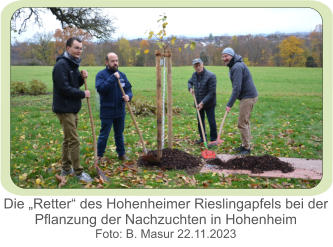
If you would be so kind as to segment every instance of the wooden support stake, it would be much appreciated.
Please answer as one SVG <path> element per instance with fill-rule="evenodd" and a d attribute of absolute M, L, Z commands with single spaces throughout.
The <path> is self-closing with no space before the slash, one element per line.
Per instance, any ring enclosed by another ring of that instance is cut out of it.
<path fill-rule="evenodd" d="M 160 160 L 162 156 L 162 92 L 161 87 L 162 89 L 161 80 L 161 69 L 160 65 L 161 53 L 159 50 L 155 51 L 156 61 L 156 99 L 157 109 L 156 113 L 157 121 L 157 149 L 157 159 Z"/>
<path fill-rule="evenodd" d="M 172 65 L 171 52 L 169 49 L 165 55 L 167 60 L 167 93 L 167 105 L 168 125 L 168 148 L 172 149 L 173 143 L 173 137 L 172 120 L 173 114 L 172 107 L 173 103 L 172 98 Z"/>

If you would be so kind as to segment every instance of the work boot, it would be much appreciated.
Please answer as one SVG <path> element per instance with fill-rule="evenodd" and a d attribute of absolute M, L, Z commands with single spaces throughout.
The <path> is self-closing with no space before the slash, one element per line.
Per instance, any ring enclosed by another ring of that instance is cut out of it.
<path fill-rule="evenodd" d="M 243 147 L 242 146 L 242 150 L 238 153 L 241 155 L 250 155 L 251 151 L 250 147 L 249 149 L 247 149 Z"/>
<path fill-rule="evenodd" d="M 120 155 L 122 156 L 118 156 L 118 159 L 122 161 L 127 161 L 128 159 L 126 155 Z"/>
<path fill-rule="evenodd" d="M 243 151 L 244 147 L 242 145 L 238 147 L 233 149 L 234 151 L 239 153 L 239 152 Z"/>
<path fill-rule="evenodd" d="M 84 172 L 80 173 L 82 174 L 75 176 L 82 182 L 89 183 L 93 181 L 93 180 L 90 176 L 90 175 Z"/>
<path fill-rule="evenodd" d="M 70 175 L 74 175 L 74 169 L 72 168 L 68 171 L 67 171 L 63 169 L 61 171 L 60 176 L 64 176 L 63 177 Z"/>

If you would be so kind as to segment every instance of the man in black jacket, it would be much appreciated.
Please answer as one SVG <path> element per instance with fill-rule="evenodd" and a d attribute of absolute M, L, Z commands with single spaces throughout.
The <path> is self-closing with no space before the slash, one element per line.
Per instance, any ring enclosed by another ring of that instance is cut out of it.
<path fill-rule="evenodd" d="M 80 59 L 82 52 L 82 42 L 79 38 L 73 37 L 66 41 L 66 51 L 58 57 L 52 73 L 53 83 L 53 102 L 52 109 L 59 119 L 62 126 L 64 137 L 62 148 L 62 168 L 61 175 L 64 176 L 69 175 L 74 173 L 80 181 L 87 182 L 91 182 L 92 180 L 88 174 L 83 172 L 83 168 L 80 164 L 80 143 L 77 131 L 78 119 L 78 113 L 81 108 L 81 99 L 90 97 L 90 91 L 88 90 L 83 91 L 79 89 L 84 83 L 84 79 L 88 78 L 88 74 L 86 70 L 79 71 Z"/>
<path fill-rule="evenodd" d="M 229 112 L 237 98 L 240 100 L 239 109 L 238 127 L 241 133 L 242 145 L 234 150 L 238 151 L 242 155 L 247 155 L 251 153 L 250 144 L 251 137 L 250 126 L 250 118 L 253 107 L 256 102 L 258 98 L 258 94 L 252 78 L 251 74 L 249 70 L 243 61 L 241 56 L 235 53 L 233 49 L 227 46 L 222 52 L 222 58 L 224 62 L 229 68 L 229 76 L 232 83 L 232 93 L 226 107 L 226 111 Z"/>
<path fill-rule="evenodd" d="M 210 128 L 210 140 L 214 142 L 217 138 L 217 133 L 215 117 L 216 95 L 216 78 L 215 74 L 205 69 L 202 60 L 199 58 L 195 58 L 192 62 L 195 71 L 192 75 L 188 82 L 188 88 L 191 94 L 193 94 L 193 88 L 197 102 L 201 120 L 206 134 L 205 125 L 205 113 L 206 113 L 208 120 Z M 200 139 L 196 141 L 196 144 L 200 144 L 203 143 L 203 137 L 198 118 L 198 126 L 200 137 Z"/>

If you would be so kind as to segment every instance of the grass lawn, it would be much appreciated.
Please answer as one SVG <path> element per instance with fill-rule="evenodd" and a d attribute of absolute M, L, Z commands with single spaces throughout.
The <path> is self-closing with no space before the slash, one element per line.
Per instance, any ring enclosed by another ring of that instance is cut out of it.
<path fill-rule="evenodd" d="M 257 156 L 268 154 L 275 156 L 315 159 L 322 159 L 322 141 L 323 135 L 322 68 L 288 68 L 266 67 L 249 67 L 259 94 L 259 99 L 252 112 L 251 123 L 253 139 L 252 154 Z M 49 94 L 38 96 L 11 96 L 10 116 L 11 175 L 15 184 L 23 188 L 57 188 L 55 174 L 59 172 L 61 165 L 62 130 L 57 118 L 52 111 L 52 67 L 39 67 L 13 66 L 11 70 L 11 81 L 29 81 L 36 78 L 47 84 Z M 96 181 L 89 185 L 82 184 L 74 177 L 69 177 L 65 188 L 198 188 L 313 188 L 319 181 L 313 180 L 255 178 L 242 175 L 224 177 L 214 173 L 189 175 L 182 171 L 163 171 L 159 169 L 125 169 L 117 159 L 113 136 L 110 136 L 105 156 L 110 159 L 112 164 L 103 164 L 101 168 L 111 177 L 110 182 L 101 185 Z M 187 92 L 187 82 L 193 71 L 193 67 L 173 67 L 173 105 L 181 110 L 179 114 L 174 115 L 174 124 L 173 128 L 175 139 L 174 147 L 195 155 L 200 156 L 200 147 L 193 144 L 198 137 L 196 115 L 191 95 Z M 155 67 L 125 67 L 119 69 L 125 72 L 133 87 L 134 99 L 138 102 L 143 102 L 155 106 Z M 86 101 L 83 101 L 83 106 L 79 114 L 79 132 L 81 143 L 81 163 L 92 176 L 97 175 L 92 165 L 93 153 L 92 138 Z M 224 124 L 223 144 L 213 149 L 217 153 L 233 153 L 233 148 L 240 145 L 240 136 L 237 128 L 238 102 L 237 100 Z M 207 66 L 207 69 L 215 73 L 218 81 L 217 94 L 216 120 L 219 125 L 224 113 L 225 107 L 231 93 L 231 85 L 226 67 Z M 125 143 L 130 164 L 135 162 L 142 151 L 138 136 L 128 113 L 125 128 Z M 156 149 L 156 115 L 138 115 L 137 120 L 149 149 Z M 91 100 L 97 137 L 99 133 L 100 125 L 97 94 L 94 88 L 95 74 L 104 67 L 81 67 L 89 72 L 88 86 L 92 93 Z"/>

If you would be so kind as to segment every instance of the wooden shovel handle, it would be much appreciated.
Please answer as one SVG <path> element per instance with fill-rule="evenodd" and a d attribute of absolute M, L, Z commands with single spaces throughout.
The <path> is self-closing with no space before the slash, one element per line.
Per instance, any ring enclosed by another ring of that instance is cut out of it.
<path fill-rule="evenodd" d="M 129 102 L 125 101 L 127 107 L 133 122 L 135 126 L 137 132 L 140 138 L 140 140 L 144 150 L 144 153 L 147 154 L 147 150 L 144 142 L 142 134 L 139 128 L 138 127 L 135 117 L 131 109 Z M 118 80 L 118 84 L 122 93 L 123 97 L 124 96 L 126 95 L 122 86 L 119 79 Z"/>
<path fill-rule="evenodd" d="M 218 134 L 218 136 L 217 140 L 221 140 L 220 139 L 222 132 L 222 131 L 226 117 L 227 117 L 228 111 L 225 111 L 225 113 L 221 123 L 220 126 Z"/>
<path fill-rule="evenodd" d="M 197 111 L 199 122 L 201 128 L 202 136 L 203 134 L 204 144 L 207 145 L 207 143 L 205 133 L 202 122 L 201 118 L 200 113 L 197 107 L 198 107 L 197 102 L 195 95 L 194 87 L 193 89 L 192 87 L 193 92 L 192 94 L 194 99 L 195 105 Z"/>
<path fill-rule="evenodd" d="M 90 99 L 91 98 L 87 97 L 87 101 L 89 114 L 91 127 L 93 136 L 94 155 L 94 159 L 96 162 L 97 158 L 97 146 L 95 130 L 94 122 L 93 120 L 91 107 L 90 103 Z M 85 91 L 86 90 L 88 90 L 87 85 L 86 78 L 84 78 Z"/>

